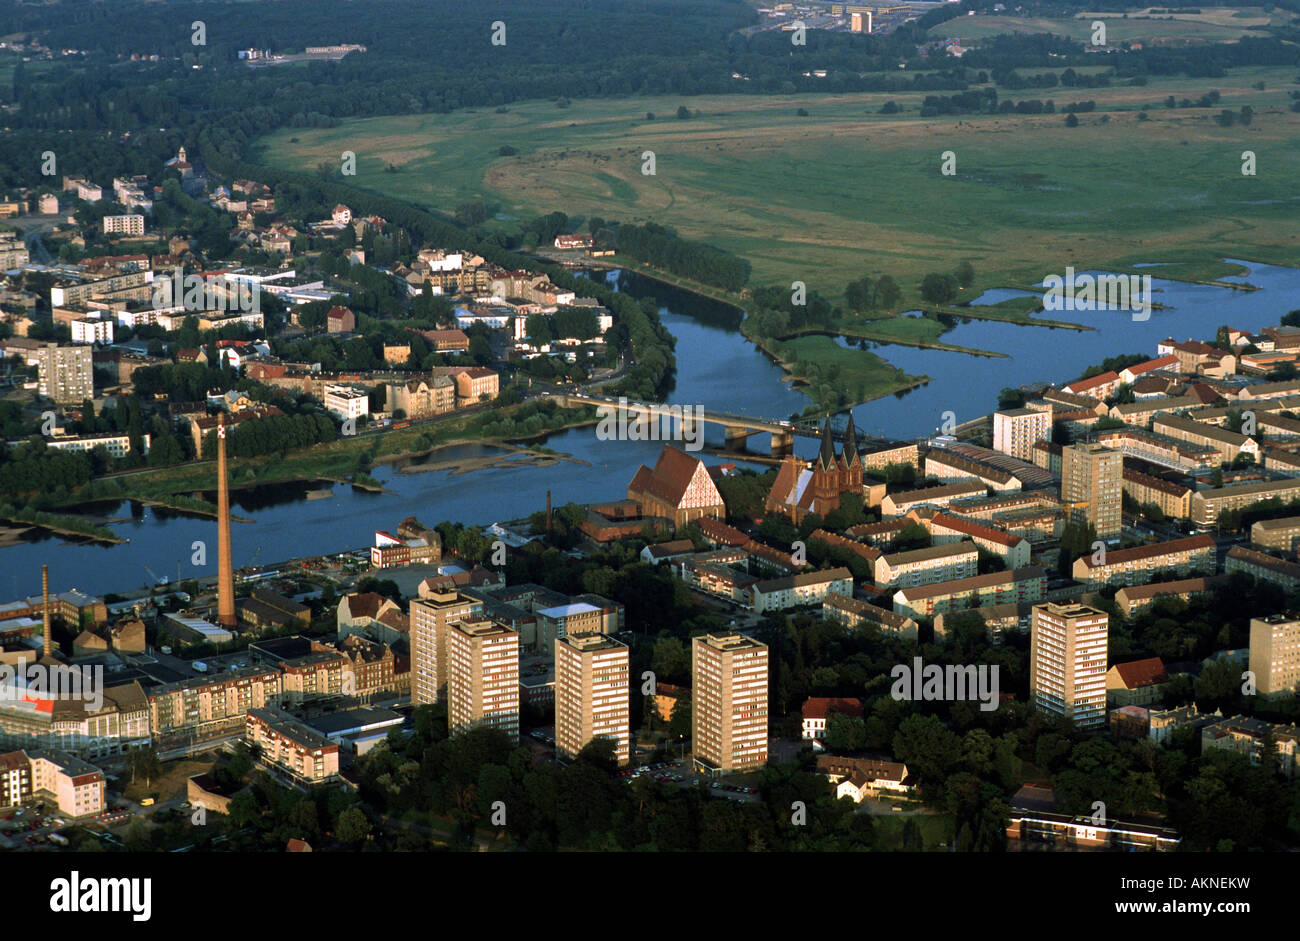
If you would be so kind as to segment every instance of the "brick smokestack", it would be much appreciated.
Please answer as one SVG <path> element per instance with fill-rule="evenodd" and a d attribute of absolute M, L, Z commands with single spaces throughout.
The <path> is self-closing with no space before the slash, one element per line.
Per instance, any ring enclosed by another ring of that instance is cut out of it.
<path fill-rule="evenodd" d="M 218 510 L 218 621 L 223 626 L 232 627 L 236 625 L 230 528 L 230 516 L 226 451 L 226 430 L 225 417 L 223 413 L 218 415 L 217 446 Z"/>
<path fill-rule="evenodd" d="M 48 569 L 48 565 L 42 565 L 43 624 L 44 635 L 43 640 L 43 658 L 52 658 L 52 621 Z"/>

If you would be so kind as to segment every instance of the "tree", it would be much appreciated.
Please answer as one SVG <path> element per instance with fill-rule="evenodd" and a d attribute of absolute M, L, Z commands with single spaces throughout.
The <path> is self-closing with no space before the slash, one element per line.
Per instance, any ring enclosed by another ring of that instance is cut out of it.
<path fill-rule="evenodd" d="M 838 752 L 853 752 L 863 749 L 866 745 L 866 731 L 863 719 L 832 711 L 827 718 L 826 745 L 832 750 Z"/>
<path fill-rule="evenodd" d="M 128 750 L 126 757 L 127 764 L 131 771 L 133 784 L 140 778 L 144 778 L 146 787 L 151 786 L 152 778 L 161 774 L 161 764 L 154 749 L 146 746 Z"/>
<path fill-rule="evenodd" d="M 1077 116 L 1073 113 L 1067 115 L 1065 122 L 1065 126 L 1072 128 L 1077 127 L 1079 123 Z"/>
<path fill-rule="evenodd" d="M 335 830 L 335 834 L 341 842 L 349 844 L 358 844 L 366 840 L 371 831 L 371 826 L 364 813 L 359 807 L 350 807 L 339 815 Z"/>
<path fill-rule="evenodd" d="M 687 119 L 691 117 L 691 112 L 685 105 L 681 105 L 677 110 L 676 115 L 678 119 Z"/>
<path fill-rule="evenodd" d="M 938 304 L 945 304 L 956 298 L 958 291 L 958 282 L 954 276 L 940 273 L 931 273 L 924 276 L 921 285 L 921 297 L 929 303 Z"/>
<path fill-rule="evenodd" d="M 975 276 L 975 270 L 972 264 L 968 261 L 963 260 L 957 267 L 955 274 L 956 279 L 961 287 L 970 287 L 974 280 Z"/>

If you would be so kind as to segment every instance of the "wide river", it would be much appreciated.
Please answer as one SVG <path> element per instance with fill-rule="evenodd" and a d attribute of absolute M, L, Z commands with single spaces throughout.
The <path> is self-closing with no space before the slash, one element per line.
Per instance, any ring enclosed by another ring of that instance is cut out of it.
<path fill-rule="evenodd" d="M 996 359 L 893 345 L 873 349 L 907 373 L 933 377 L 928 386 L 858 406 L 853 413 L 860 428 L 883 437 L 913 437 L 933 432 L 950 410 L 959 422 L 993 411 L 999 389 L 1040 381 L 1065 381 L 1110 355 L 1139 352 L 1152 354 L 1163 337 L 1210 339 L 1221 324 L 1257 331 L 1300 305 L 1300 270 L 1250 264 L 1246 279 L 1261 290 L 1250 292 L 1156 280 L 1156 300 L 1170 309 L 1153 311 L 1148 322 L 1133 322 L 1129 313 L 1055 314 L 1051 317 L 1089 323 L 1097 329 L 1081 332 L 968 320 L 943 336 L 950 343 L 1009 354 Z M 443 520 L 480 524 L 523 517 L 543 507 L 548 489 L 555 505 L 621 498 L 640 463 L 653 464 L 661 446 L 658 442 L 598 441 L 593 427 L 552 434 L 545 445 L 584 462 L 482 469 L 458 475 L 445 470 L 403 474 L 388 464 L 371 471 L 391 493 L 370 494 L 339 484 L 326 499 L 307 499 L 308 484 L 278 485 L 234 493 L 235 513 L 256 521 L 231 527 L 236 567 L 371 545 L 375 529 L 391 529 L 411 514 L 430 524 Z M 49 563 L 54 590 L 76 587 L 99 594 L 139 587 L 162 577 L 190 577 L 215 574 L 215 523 L 123 503 L 118 506 L 95 506 L 96 516 L 118 518 L 110 527 L 130 543 L 110 547 L 76 544 L 54 537 L 0 549 L 0 601 L 38 591 L 41 563 Z M 728 311 L 653 282 L 622 275 L 621 289 L 658 298 L 664 323 L 677 339 L 677 381 L 671 402 L 781 419 L 802 410 L 810 401 L 781 380 L 783 373 L 739 334 Z M 476 445 L 438 452 L 437 459 L 493 454 L 495 449 Z M 208 566 L 191 567 L 192 542 L 207 541 Z M 816 440 L 798 438 L 795 450 L 805 457 L 815 454 Z M 705 442 L 721 445 L 721 429 L 709 427 Z M 980 300 L 993 303 L 1015 293 L 995 290 Z M 767 436 L 754 436 L 751 446 L 766 450 Z"/>

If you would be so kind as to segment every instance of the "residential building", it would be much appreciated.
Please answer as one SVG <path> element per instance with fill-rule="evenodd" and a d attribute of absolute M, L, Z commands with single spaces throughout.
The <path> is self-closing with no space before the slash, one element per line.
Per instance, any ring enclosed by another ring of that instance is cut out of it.
<path fill-rule="evenodd" d="M 1030 696 L 1035 708 L 1050 715 L 1067 718 L 1081 729 L 1103 728 L 1106 720 L 1106 673 L 1109 617 L 1106 613 L 1081 604 L 1062 605 L 1049 602 L 1033 606 L 1030 657 Z"/>
<path fill-rule="evenodd" d="M 1129 586 L 1119 589 L 1115 595 L 1115 602 L 1125 617 L 1130 618 L 1140 613 L 1152 604 L 1163 598 L 1177 598 L 1184 601 L 1207 596 L 1224 580 L 1219 576 L 1211 576 Z"/>
<path fill-rule="evenodd" d="M 884 633 L 912 640 L 917 640 L 919 629 L 917 622 L 912 618 L 897 614 L 890 610 L 844 594 L 828 593 L 823 602 L 822 613 L 824 619 L 854 630 L 874 627 Z"/>
<path fill-rule="evenodd" d="M 324 392 L 323 404 L 327 410 L 344 420 L 354 420 L 369 414 L 369 396 L 365 390 L 342 384 L 326 385 Z"/>
<path fill-rule="evenodd" d="M 135 236 L 143 236 L 145 229 L 145 216 L 138 214 L 128 214 L 126 215 L 109 215 L 103 217 L 103 233 L 108 234 L 119 234 Z"/>
<path fill-rule="evenodd" d="M 1191 497 L 1191 520 L 1201 527 L 1213 527 L 1221 513 L 1238 510 L 1256 503 L 1276 498 L 1285 504 L 1300 498 L 1300 479 L 1288 478 L 1287 479 L 1241 484 L 1231 484 L 1221 487 L 1195 491 Z"/>
<path fill-rule="evenodd" d="M 456 621 L 447 627 L 448 678 L 447 682 L 449 731 L 456 734 L 478 726 L 487 726 L 499 729 L 514 743 L 518 742 L 520 702 L 519 634 L 512 629 L 484 619 Z"/>
<path fill-rule="evenodd" d="M 86 399 L 94 397 L 92 349 L 85 345 L 61 346 L 56 343 L 44 343 L 31 357 L 39 368 L 39 394 L 60 404 L 79 404 Z"/>
<path fill-rule="evenodd" d="M 583 633 L 558 638 L 555 643 L 555 736 L 557 752 L 572 759 L 591 741 L 601 738 L 613 740 L 615 758 L 621 766 L 630 762 L 630 725 L 629 648 L 611 636 Z"/>
<path fill-rule="evenodd" d="M 857 803 L 885 792 L 901 795 L 910 793 L 914 786 L 908 782 L 908 769 L 903 763 L 877 758 L 852 758 L 828 755 L 818 755 L 816 762 L 816 771 L 825 775 L 835 788 L 836 798 L 848 797 Z"/>
<path fill-rule="evenodd" d="M 247 714 L 245 740 L 260 750 L 259 760 L 272 769 L 285 775 L 296 784 L 308 786 L 326 783 L 337 777 L 339 770 L 339 746 L 280 708 L 251 708 Z"/>
<path fill-rule="evenodd" d="M 1112 371 L 1107 371 L 1086 379 L 1077 380 L 1063 387 L 1063 391 L 1075 396 L 1080 396 L 1096 400 L 1103 400 L 1115 395 L 1122 381 L 1119 375 Z"/>
<path fill-rule="evenodd" d="M 780 610 L 805 605 L 822 603 L 829 594 L 836 593 L 851 597 L 853 590 L 852 574 L 847 568 L 839 567 L 832 569 L 798 574 L 755 582 L 750 588 L 750 606 L 757 613 Z"/>
<path fill-rule="evenodd" d="M 930 618 L 936 614 L 956 611 L 985 604 L 1028 603 L 1041 601 L 1046 590 L 1046 573 L 1041 566 L 1033 565 L 1013 571 L 994 572 L 956 580 L 901 589 L 893 595 L 894 612 L 916 618 Z"/>
<path fill-rule="evenodd" d="M 1177 519 L 1186 519 L 1190 517 L 1193 490 L 1183 484 L 1150 475 L 1125 467 L 1122 473 L 1122 482 L 1123 492 L 1140 505 L 1155 505 L 1165 516 Z"/>
<path fill-rule="evenodd" d="M 1189 418 L 1161 413 L 1152 418 L 1152 431 L 1197 445 L 1214 448 L 1220 455 L 1221 463 L 1230 463 L 1243 454 L 1248 455 L 1258 462 L 1260 455 L 1260 447 L 1254 439 L 1236 432 Z"/>
<path fill-rule="evenodd" d="M 852 698 L 836 698 L 814 697 L 806 700 L 802 707 L 802 739 L 807 740 L 822 739 L 827 732 L 830 716 L 833 712 L 847 717 L 861 719 L 863 715 L 863 707 L 860 699 Z"/>
<path fill-rule="evenodd" d="M 1250 624 L 1249 670 L 1254 674 L 1258 695 L 1268 698 L 1294 695 L 1300 679 L 1300 619 L 1291 614 L 1279 614 L 1261 618 L 1252 618 Z"/>
<path fill-rule="evenodd" d="M 908 491 L 888 495 L 882 500 L 881 511 L 883 517 L 904 516 L 913 509 L 924 506 L 946 507 L 958 500 L 987 494 L 985 484 L 977 480 L 970 480 L 940 486 Z"/>
<path fill-rule="evenodd" d="M 968 540 L 978 549 L 1002 559 L 1008 569 L 1020 568 L 1030 564 L 1032 552 L 1030 542 L 1022 536 L 1012 534 L 1003 529 L 981 523 L 948 513 L 935 513 L 927 519 L 921 520 L 931 534 L 932 542 L 937 545 Z"/>
<path fill-rule="evenodd" d="M 114 337 L 114 320 L 107 318 L 83 317 L 70 322 L 71 337 L 73 344 L 112 344 Z"/>
<path fill-rule="evenodd" d="M 544 656 L 551 656 L 558 640 L 570 635 L 592 633 L 606 633 L 607 622 L 602 608 L 592 604 L 579 602 L 538 609 L 533 612 L 537 619 L 537 651 Z"/>
<path fill-rule="evenodd" d="M 386 408 L 395 416 L 400 409 L 408 419 L 420 419 L 453 411 L 456 406 L 456 388 L 452 378 L 445 376 L 433 376 L 428 378 L 424 377 L 386 384 Z"/>
<path fill-rule="evenodd" d="M 448 665 L 447 634 L 449 626 L 452 622 L 477 620 L 483 611 L 483 603 L 454 589 L 431 591 L 427 596 L 410 599 L 409 612 L 411 663 L 411 698 L 413 705 L 426 705 L 439 701 L 448 682 Z"/>
<path fill-rule="evenodd" d="M 1262 548 L 1294 553 L 1300 543 L 1300 515 L 1275 519 L 1259 520 L 1253 523 L 1251 529 L 1251 543 Z"/>
<path fill-rule="evenodd" d="M 1300 589 L 1300 564 L 1283 560 L 1265 553 L 1239 546 L 1235 546 L 1228 550 L 1225 560 L 1225 573 L 1230 575 L 1240 572 L 1261 580 L 1269 581 L 1279 585 L 1288 593 Z"/>
<path fill-rule="evenodd" d="M 1114 664 L 1106 673 L 1107 704 L 1114 707 L 1143 706 L 1160 701 L 1169 678 L 1163 662 L 1159 657 Z"/>
<path fill-rule="evenodd" d="M 1095 589 L 1109 585 L 1133 586 L 1150 582 L 1157 572 L 1172 571 L 1184 576 L 1198 574 L 1213 575 L 1217 564 L 1217 553 L 1215 541 L 1210 535 L 1200 535 L 1133 547 L 1086 554 L 1075 560 L 1072 571 L 1073 578 Z"/>
<path fill-rule="evenodd" d="M 746 771 L 766 764 L 768 753 L 768 647 L 759 641 L 741 634 L 711 634 L 692 638 L 692 743 L 696 762 L 716 771 Z"/>
<path fill-rule="evenodd" d="M 1118 539 L 1122 529 L 1122 478 L 1123 456 L 1120 452 L 1095 443 L 1084 443 L 1064 447 L 1062 457 L 1061 500 L 1070 509 L 1071 519 L 1093 525 L 1100 540 L 1111 541 Z"/>
<path fill-rule="evenodd" d="M 1300 738 L 1300 731 L 1294 726 L 1284 726 L 1238 715 L 1204 725 L 1201 729 L 1201 747 L 1203 756 L 1211 750 L 1231 751 L 1243 756 L 1254 766 L 1263 763 L 1268 741 L 1272 741 L 1274 754 L 1270 759 L 1276 761 L 1278 769 L 1288 780 L 1294 779 L 1296 774 L 1297 742 Z"/>
<path fill-rule="evenodd" d="M 873 575 L 876 585 L 881 588 L 900 588 L 964 578 L 978 574 L 978 550 L 973 542 L 962 540 L 898 553 L 884 554 L 875 560 Z"/>

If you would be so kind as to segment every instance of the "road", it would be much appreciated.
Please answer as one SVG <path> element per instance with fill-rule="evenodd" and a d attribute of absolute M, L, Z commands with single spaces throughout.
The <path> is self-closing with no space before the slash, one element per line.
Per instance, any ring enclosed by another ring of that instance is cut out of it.
<path fill-rule="evenodd" d="M 50 265 L 57 261 L 44 244 L 44 236 L 51 232 L 63 217 L 58 215 L 37 215 L 11 219 L 7 222 L 23 234 L 24 242 L 29 252 L 31 264 Z"/>

